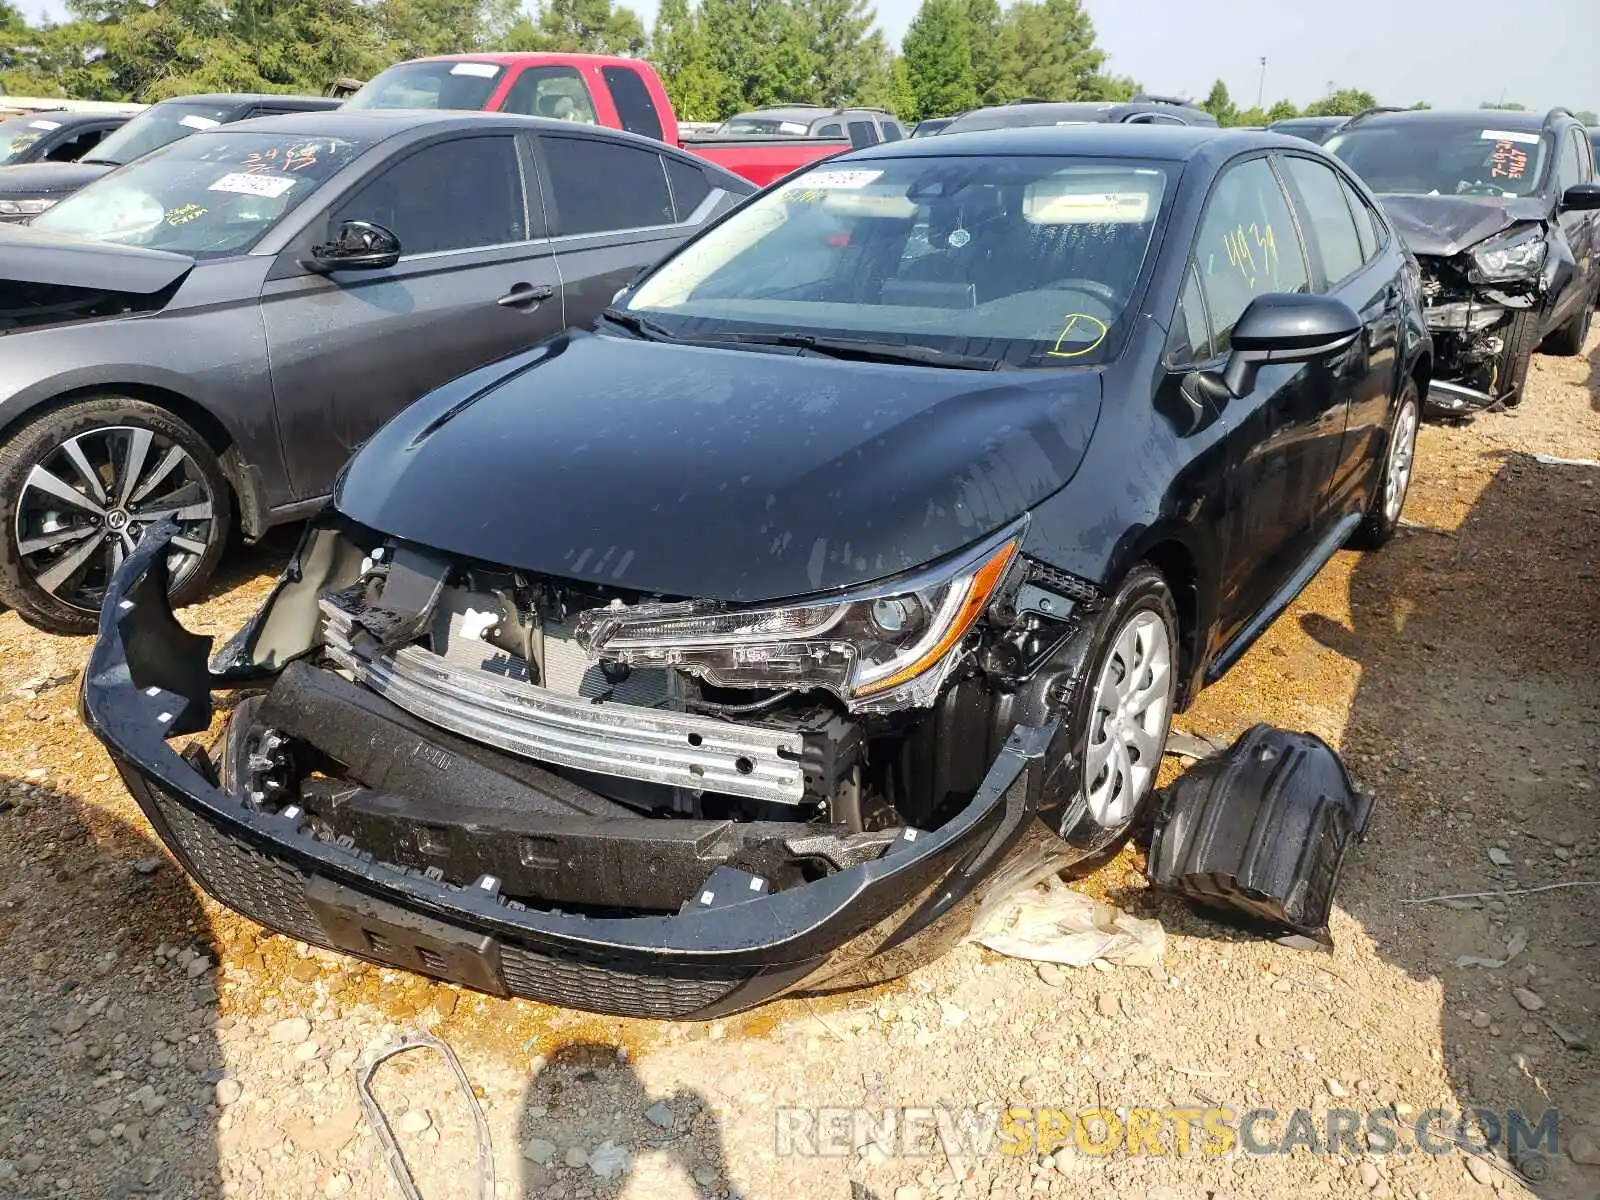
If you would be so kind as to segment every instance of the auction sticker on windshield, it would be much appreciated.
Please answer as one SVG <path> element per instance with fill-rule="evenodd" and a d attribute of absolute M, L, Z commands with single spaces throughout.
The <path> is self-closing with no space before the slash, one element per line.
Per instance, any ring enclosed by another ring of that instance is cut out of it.
<path fill-rule="evenodd" d="M 1480 139 L 1495 141 L 1506 141 L 1530 145 L 1538 145 L 1541 139 L 1541 135 L 1527 132 L 1485 129 L 1481 132 Z"/>
<path fill-rule="evenodd" d="M 489 63 L 467 62 L 459 62 L 452 67 L 450 74 L 458 76 L 466 76 L 482 78 L 493 78 L 500 70 L 499 66 Z"/>
<path fill-rule="evenodd" d="M 181 117 L 178 124 L 197 130 L 204 130 L 214 128 L 221 124 L 219 120 L 192 114 Z"/>
<path fill-rule="evenodd" d="M 294 186 L 296 179 L 255 173 L 228 173 L 211 184 L 208 190 L 252 195 L 270 198 L 281 197 Z"/>
<path fill-rule="evenodd" d="M 822 170 L 809 173 L 800 181 L 806 189 L 835 189 L 842 190 L 857 189 L 867 186 L 882 176 L 883 170 Z"/>
<path fill-rule="evenodd" d="M 49 131 L 61 128 L 60 122 L 44 120 L 34 120 L 29 123 L 30 128 Z"/>

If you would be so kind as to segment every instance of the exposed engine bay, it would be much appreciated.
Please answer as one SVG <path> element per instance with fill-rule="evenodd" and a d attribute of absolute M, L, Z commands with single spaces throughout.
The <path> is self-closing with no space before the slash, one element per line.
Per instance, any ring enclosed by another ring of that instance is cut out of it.
<path fill-rule="evenodd" d="M 246 674 L 287 662 L 268 691 L 236 709 L 218 768 L 221 785 L 272 811 L 293 810 L 323 835 L 463 888 L 485 879 L 518 903 L 666 912 L 679 909 L 717 866 L 735 868 L 764 888 L 790 887 L 879 856 L 899 838 L 940 826 L 969 802 L 1010 733 L 1027 714 L 1049 712 L 1056 663 L 1094 601 L 1089 586 L 1007 555 L 994 597 L 939 663 L 937 689 L 902 690 L 899 701 L 852 704 L 823 687 L 728 686 L 705 678 L 750 668 L 731 659 L 721 671 L 695 666 L 690 646 L 675 664 L 636 666 L 593 649 L 622 620 L 691 610 L 702 620 L 720 608 L 459 562 L 345 527 L 314 529 L 274 598 L 217 658 L 220 670 Z M 907 609 L 883 620 L 913 621 Z"/>
<path fill-rule="evenodd" d="M 1473 258 L 1465 253 L 1453 258 L 1419 257 L 1422 274 L 1421 290 L 1427 326 L 1433 337 L 1438 377 L 1429 403 L 1449 411 L 1468 411 L 1508 400 L 1520 381 L 1513 377 L 1515 355 L 1531 352 L 1531 346 L 1518 348 L 1517 318 L 1543 303 L 1543 285 L 1537 278 L 1493 287 L 1473 280 Z"/>

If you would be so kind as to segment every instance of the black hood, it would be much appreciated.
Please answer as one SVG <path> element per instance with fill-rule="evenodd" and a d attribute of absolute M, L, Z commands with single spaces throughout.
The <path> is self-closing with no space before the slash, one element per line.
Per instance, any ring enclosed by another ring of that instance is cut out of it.
<path fill-rule="evenodd" d="M 1385 194 L 1379 197 L 1386 212 L 1408 246 L 1415 254 L 1436 257 L 1450 257 L 1516 224 L 1547 219 L 1553 214 L 1553 201 L 1543 197 L 1513 198 Z"/>
<path fill-rule="evenodd" d="M 482 562 L 665 595 L 739 601 L 767 600 L 863 583 L 926 563 L 998 529 L 1064 485 L 1076 471 L 1098 417 L 1102 382 L 1095 371 L 983 372 L 876 364 L 645 342 L 571 331 L 531 352 L 462 377 L 403 411 L 351 459 L 334 501 L 340 512 L 379 532 Z"/>
<path fill-rule="evenodd" d="M 0 198 L 28 198 L 63 195 L 69 194 L 115 169 L 112 164 L 79 163 L 37 163 L 0 168 Z"/>
<path fill-rule="evenodd" d="M 66 237 L 25 226 L 0 223 L 0 286 L 7 282 L 55 285 L 144 296 L 160 292 L 182 279 L 194 267 L 194 260 L 181 254 Z"/>

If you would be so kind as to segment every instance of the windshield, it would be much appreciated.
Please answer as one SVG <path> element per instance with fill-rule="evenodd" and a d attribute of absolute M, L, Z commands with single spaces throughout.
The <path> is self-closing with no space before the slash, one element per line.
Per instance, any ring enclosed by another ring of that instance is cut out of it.
<path fill-rule="evenodd" d="M 106 137 L 83 161 L 122 165 L 200 130 L 212 128 L 226 121 L 232 111 L 233 105 L 211 105 L 168 102 L 156 105 L 135 117 L 119 129 Z"/>
<path fill-rule="evenodd" d="M 1539 133 L 1504 129 L 1493 125 L 1493 114 L 1487 114 L 1483 123 L 1454 126 L 1426 120 L 1372 126 L 1359 124 L 1341 129 L 1326 142 L 1326 148 L 1347 163 L 1375 192 L 1391 194 L 1517 197 L 1531 195 L 1541 183 L 1549 142 Z"/>
<path fill-rule="evenodd" d="M 0 122 L 0 166 L 21 160 L 39 140 L 60 127 L 60 123 L 45 117 L 22 117 Z"/>
<path fill-rule="evenodd" d="M 759 196 L 671 258 L 632 293 L 625 306 L 671 336 L 739 339 L 742 334 L 848 338 L 994 358 L 1014 366 L 1082 365 L 1102 360 L 1115 347 L 1147 255 L 1168 180 L 1166 164 L 1105 159 L 1008 157 L 852 159 L 806 173 Z"/>
<path fill-rule="evenodd" d="M 418 108 L 474 111 L 483 109 L 496 87 L 503 69 L 498 64 L 484 62 L 426 60 L 399 64 L 380 73 L 348 99 L 342 107 L 358 109 Z"/>
<path fill-rule="evenodd" d="M 203 258 L 243 252 L 365 146 L 348 139 L 230 130 L 184 141 L 95 181 L 34 220 L 35 227 L 87 239 L 179 252 Z"/>
<path fill-rule="evenodd" d="M 1287 136 L 1293 136 L 1320 144 L 1328 140 L 1338 129 L 1337 124 L 1311 121 L 1305 122 L 1285 121 L 1271 124 L 1267 126 L 1268 131 Z"/>

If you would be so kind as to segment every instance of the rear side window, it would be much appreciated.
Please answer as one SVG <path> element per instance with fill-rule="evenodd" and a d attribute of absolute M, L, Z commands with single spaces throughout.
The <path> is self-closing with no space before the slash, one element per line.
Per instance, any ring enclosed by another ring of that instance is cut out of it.
<path fill-rule="evenodd" d="M 624 130 L 658 140 L 662 139 L 662 125 L 653 98 L 638 72 L 626 67 L 605 67 L 602 73 L 605 82 L 611 93 Z"/>
<path fill-rule="evenodd" d="M 1328 285 L 1336 285 L 1358 271 L 1365 261 L 1357 228 L 1338 177 L 1331 167 L 1305 158 L 1289 156 L 1282 160 L 1303 202 L 1309 219 L 1311 236 L 1320 251 Z"/>
<path fill-rule="evenodd" d="M 590 95 L 580 75 L 574 68 L 564 66 L 528 67 L 517 76 L 501 107 L 502 111 L 596 125 L 597 120 Z"/>
<path fill-rule="evenodd" d="M 702 168 L 669 156 L 664 156 L 676 217 L 679 222 L 687 220 L 711 192 L 711 187 Z"/>
<path fill-rule="evenodd" d="M 1341 175 L 1340 183 L 1350 208 L 1355 217 L 1358 236 L 1360 240 L 1364 262 L 1370 262 L 1375 258 L 1384 241 L 1382 229 L 1377 216 L 1361 195 Z"/>
<path fill-rule="evenodd" d="M 1214 187 L 1197 235 L 1193 260 L 1203 290 L 1212 328 L 1212 355 L 1224 354 L 1231 346 L 1231 331 L 1256 295 L 1309 291 L 1308 273 L 1290 207 L 1274 172 L 1265 159 L 1252 159 L 1226 170 Z"/>
<path fill-rule="evenodd" d="M 519 242 L 527 239 L 520 171 L 515 141 L 511 136 L 478 136 L 431 144 L 384 169 L 330 214 L 330 230 L 347 220 L 369 220 L 396 233 L 404 255 L 456 250 Z"/>
<path fill-rule="evenodd" d="M 557 213 L 555 232 L 560 235 L 585 234 L 672 224 L 675 220 L 661 155 L 642 148 L 594 138 L 548 136 L 541 138 Z"/>
<path fill-rule="evenodd" d="M 853 147 L 864 147 L 876 144 L 879 140 L 873 123 L 869 121 L 850 121 L 848 123 L 849 138 Z"/>

